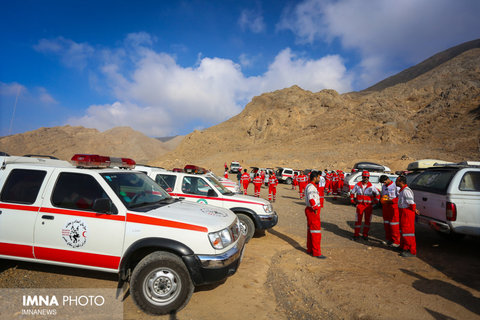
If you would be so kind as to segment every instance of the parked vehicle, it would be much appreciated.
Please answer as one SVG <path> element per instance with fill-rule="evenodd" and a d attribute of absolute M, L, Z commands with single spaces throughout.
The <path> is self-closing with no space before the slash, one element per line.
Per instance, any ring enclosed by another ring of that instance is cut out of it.
<path fill-rule="evenodd" d="M 0 258 L 9 259 L 87 269 L 119 274 L 119 289 L 124 281 L 130 281 L 129 290 L 133 300 L 140 309 L 151 314 L 167 314 L 184 307 L 188 302 L 196 286 L 221 281 L 236 272 L 243 253 L 245 237 L 241 232 L 238 218 L 229 210 L 217 207 L 200 205 L 173 198 L 145 174 L 131 170 L 135 165 L 134 160 L 93 155 L 75 155 L 72 159 L 73 165 L 65 161 L 30 157 L 0 157 Z"/>
<path fill-rule="evenodd" d="M 230 169 L 229 172 L 232 173 L 237 173 L 241 170 L 241 166 L 239 162 L 237 161 L 232 161 L 230 165 Z"/>
<path fill-rule="evenodd" d="M 391 172 L 390 168 L 376 163 L 370 162 L 359 162 L 354 165 L 353 169 L 356 169 L 353 171 L 361 171 L 366 170 L 370 172 Z"/>
<path fill-rule="evenodd" d="M 276 176 L 280 184 L 281 183 L 285 183 L 289 185 L 291 185 L 293 181 L 294 173 L 293 169 L 289 168 L 277 167 Z"/>
<path fill-rule="evenodd" d="M 418 222 L 428 225 L 435 230 L 443 234 L 447 234 L 454 238 L 462 237 L 464 235 L 469 235 L 480 236 L 480 165 L 470 165 L 466 164 L 449 164 L 428 168 L 423 172 L 412 182 L 410 186 L 413 191 L 417 208 L 421 212 L 418 218 Z"/>
<path fill-rule="evenodd" d="M 237 194 L 232 193 L 227 189 L 216 179 L 210 175 L 198 175 L 183 173 L 159 171 L 152 170 L 148 175 L 158 183 L 163 189 L 167 190 L 172 197 L 183 198 L 188 201 L 212 205 L 229 209 L 237 215 L 240 221 L 240 227 L 243 234 L 245 235 L 248 242 L 256 230 L 264 230 L 274 227 L 278 221 L 278 217 L 271 204 L 267 201 L 260 198 Z"/>

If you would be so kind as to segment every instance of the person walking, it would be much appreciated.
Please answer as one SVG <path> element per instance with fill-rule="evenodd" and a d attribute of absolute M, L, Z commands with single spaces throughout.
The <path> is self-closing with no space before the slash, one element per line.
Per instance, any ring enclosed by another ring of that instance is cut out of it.
<path fill-rule="evenodd" d="M 306 186 L 305 191 L 305 202 L 306 204 L 305 213 L 307 220 L 307 252 L 313 256 L 319 259 L 323 259 L 327 258 L 321 253 L 321 240 L 322 236 L 321 232 L 320 207 L 320 200 L 318 192 L 316 185 L 319 183 L 319 179 L 318 172 L 315 171 L 310 174 L 310 183 Z"/>
<path fill-rule="evenodd" d="M 396 180 L 396 184 L 400 189 L 398 197 L 398 205 L 400 216 L 400 226 L 401 234 L 400 247 L 402 251 L 400 255 L 403 257 L 415 257 L 417 253 L 416 247 L 415 230 L 415 215 L 419 215 L 419 211 L 416 208 L 413 191 L 407 186 L 406 176 L 399 176 Z"/>
<path fill-rule="evenodd" d="M 355 223 L 353 240 L 356 241 L 359 239 L 360 231 L 362 224 L 363 216 L 365 216 L 365 221 L 363 227 L 363 239 L 368 241 L 368 237 L 370 226 L 371 219 L 373 208 L 373 204 L 377 203 L 379 199 L 380 195 L 379 191 L 372 184 L 369 180 L 370 175 L 368 171 L 362 171 L 362 181 L 358 182 L 354 187 L 350 195 L 351 197 L 351 202 L 356 205 L 356 219 Z"/>
<path fill-rule="evenodd" d="M 260 174 L 261 173 L 257 173 L 254 179 L 253 178 L 254 192 L 254 196 L 256 197 L 260 197 L 261 185 L 262 187 L 263 180 Z"/>
<path fill-rule="evenodd" d="M 237 181 L 240 187 L 241 187 L 241 180 L 242 174 L 241 169 L 237 171 L 237 176 L 236 174 L 237 178 Z"/>
<path fill-rule="evenodd" d="M 324 205 L 325 185 L 326 181 L 320 171 L 318 174 L 319 181 L 317 185 L 317 189 L 319 194 L 320 200 L 320 207 L 323 208 L 324 206 Z"/>
<path fill-rule="evenodd" d="M 244 169 L 244 173 L 241 175 L 241 179 L 240 180 L 242 184 L 244 193 L 244 195 L 247 195 L 247 192 L 248 186 L 250 182 L 250 176 L 247 172 L 247 169 Z"/>
<path fill-rule="evenodd" d="M 268 182 L 269 190 L 269 201 L 271 201 L 275 202 L 276 198 L 276 194 L 277 190 L 278 180 L 273 172 L 271 172 L 269 176 Z M 272 194 L 273 196 L 273 201 L 272 198 Z"/>
<path fill-rule="evenodd" d="M 298 185 L 297 178 L 298 176 L 296 171 L 294 171 L 294 175 L 292 179 L 292 189 L 296 190 L 296 189 L 297 183 Z"/>
<path fill-rule="evenodd" d="M 229 175 L 228 177 L 228 168 L 225 169 L 224 178 L 228 179 Z"/>
<path fill-rule="evenodd" d="M 391 247 L 398 248 L 400 245 L 400 228 L 399 224 L 400 219 L 398 205 L 398 197 L 399 189 L 393 181 L 386 175 L 382 175 L 379 179 L 380 183 L 382 183 L 381 197 L 382 211 L 384 223 L 385 234 L 386 244 Z"/>

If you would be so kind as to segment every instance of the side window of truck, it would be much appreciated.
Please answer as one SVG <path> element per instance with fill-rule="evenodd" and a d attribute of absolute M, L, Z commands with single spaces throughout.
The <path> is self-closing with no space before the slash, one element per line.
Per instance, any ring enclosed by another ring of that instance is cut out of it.
<path fill-rule="evenodd" d="M 466 172 L 463 176 L 460 183 L 459 188 L 462 191 L 474 191 L 479 192 L 480 190 L 480 172 L 476 172 L 472 171 L 470 172 Z"/>
<path fill-rule="evenodd" d="M 184 177 L 182 184 L 182 192 L 188 194 L 194 194 L 203 196 L 207 196 L 209 191 L 210 190 L 214 191 L 213 190 L 202 178 L 196 177 Z"/>
<path fill-rule="evenodd" d="M 62 208 L 83 210 L 92 211 L 93 204 L 96 199 L 109 198 L 103 189 L 96 180 L 92 176 L 85 174 L 62 172 L 59 176 L 55 185 L 54 188 L 51 200 L 54 206 Z"/>
<path fill-rule="evenodd" d="M 174 189 L 175 184 L 176 180 L 177 177 L 175 175 L 171 175 L 157 174 L 155 178 L 156 183 L 167 192 L 172 192 Z"/>
<path fill-rule="evenodd" d="M 33 204 L 37 197 L 41 186 L 46 175 L 46 171 L 23 169 L 13 169 L 10 173 L 1 192 L 0 198 L 2 202 L 18 203 L 25 204 Z"/>

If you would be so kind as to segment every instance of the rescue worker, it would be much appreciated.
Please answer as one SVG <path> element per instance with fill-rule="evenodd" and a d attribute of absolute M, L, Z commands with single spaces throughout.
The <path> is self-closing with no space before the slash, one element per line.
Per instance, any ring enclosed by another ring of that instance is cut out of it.
<path fill-rule="evenodd" d="M 332 171 L 331 176 L 331 192 L 333 195 L 337 195 L 338 183 L 338 177 L 336 172 L 334 171 Z M 336 199 L 336 197 L 333 198 Z"/>
<path fill-rule="evenodd" d="M 273 172 L 271 172 L 269 176 L 268 182 L 269 190 L 269 201 L 272 201 L 272 193 L 273 195 L 273 202 L 275 202 L 276 198 L 276 189 L 278 184 L 278 180 Z"/>
<path fill-rule="evenodd" d="M 338 177 L 339 178 L 338 183 L 338 192 L 341 196 L 343 188 L 345 176 L 343 171 L 341 170 L 339 170 Z"/>
<path fill-rule="evenodd" d="M 228 168 L 226 168 L 224 175 L 225 178 L 228 179 Z"/>
<path fill-rule="evenodd" d="M 382 183 L 381 199 L 385 233 L 386 244 L 391 247 L 398 248 L 400 245 L 400 234 L 398 201 L 398 196 L 399 188 L 390 179 L 387 175 L 382 175 L 379 179 L 380 183 Z"/>
<path fill-rule="evenodd" d="M 414 201 L 414 196 L 413 192 L 407 185 L 405 176 L 399 176 L 396 180 L 396 184 L 400 189 L 398 196 L 398 205 L 400 216 L 400 224 L 401 236 L 400 247 L 402 251 L 400 255 L 403 257 L 415 257 L 417 253 L 416 249 L 415 228 L 415 215 L 419 214 Z"/>
<path fill-rule="evenodd" d="M 241 179 L 242 173 L 240 168 L 237 172 L 237 181 L 240 187 L 241 187 Z"/>
<path fill-rule="evenodd" d="M 254 190 L 254 196 L 256 197 L 260 197 L 260 193 L 263 180 L 261 177 L 261 176 L 258 172 L 253 180 Z"/>
<path fill-rule="evenodd" d="M 296 190 L 296 186 L 298 185 L 297 177 L 298 178 L 297 172 L 295 170 L 292 182 L 292 189 Z"/>
<path fill-rule="evenodd" d="M 362 224 L 363 217 L 365 214 L 365 222 L 363 226 L 363 239 L 368 241 L 368 236 L 373 208 L 373 204 L 377 203 L 379 199 L 380 194 L 376 187 L 372 185 L 369 181 L 370 173 L 366 170 L 362 172 L 362 181 L 358 182 L 354 187 L 351 192 L 351 202 L 356 205 L 356 219 L 355 223 L 353 240 L 356 241 L 359 239 L 360 231 Z"/>
<path fill-rule="evenodd" d="M 263 182 L 264 182 L 266 188 L 267 187 L 269 186 L 269 178 L 271 175 L 271 174 L 270 170 L 266 170 L 266 174 L 265 174 Z"/>
<path fill-rule="evenodd" d="M 247 172 L 247 169 L 244 169 L 244 172 L 241 177 L 241 182 L 243 187 L 244 195 L 247 195 L 247 192 L 248 186 L 250 182 L 250 176 Z"/>
<path fill-rule="evenodd" d="M 317 185 L 317 189 L 319 194 L 320 200 L 320 207 L 323 208 L 324 206 L 325 185 L 326 180 L 325 179 L 322 175 L 321 172 L 318 173 L 319 181 Z"/>
<path fill-rule="evenodd" d="M 330 172 L 326 169 L 325 170 L 325 174 L 326 184 L 325 189 L 327 194 L 331 194 L 331 176 Z"/>
<path fill-rule="evenodd" d="M 325 259 L 326 257 L 321 254 L 321 239 L 322 235 L 321 232 L 320 209 L 320 200 L 316 185 L 319 183 L 319 178 L 318 173 L 315 171 L 310 174 L 310 183 L 306 186 L 305 191 L 305 202 L 306 204 L 305 213 L 307 220 L 307 252 L 313 256 L 319 259 Z"/>
<path fill-rule="evenodd" d="M 300 199 L 303 199 L 304 197 L 304 191 L 306 186 L 308 182 L 307 177 L 304 173 L 305 172 L 301 172 L 301 173 L 297 178 L 299 189 L 299 193 Z"/>

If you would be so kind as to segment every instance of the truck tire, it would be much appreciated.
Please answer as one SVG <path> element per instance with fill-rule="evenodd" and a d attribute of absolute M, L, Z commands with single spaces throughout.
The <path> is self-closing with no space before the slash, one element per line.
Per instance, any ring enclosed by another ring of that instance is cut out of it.
<path fill-rule="evenodd" d="M 241 231 L 246 237 L 246 242 L 247 242 L 252 238 L 255 231 L 255 227 L 254 223 L 250 217 L 244 214 L 238 213 L 237 216 L 240 222 L 240 227 Z"/>
<path fill-rule="evenodd" d="M 136 266 L 133 271 L 130 282 L 130 293 L 135 304 L 142 310 L 147 313 L 154 315 L 160 315 L 169 313 L 180 310 L 188 303 L 195 289 L 187 269 L 181 258 L 171 253 L 158 251 L 145 256 Z"/>
<path fill-rule="evenodd" d="M 286 180 L 286 184 L 291 185 L 292 183 L 292 179 L 291 178 L 287 178 Z"/>

